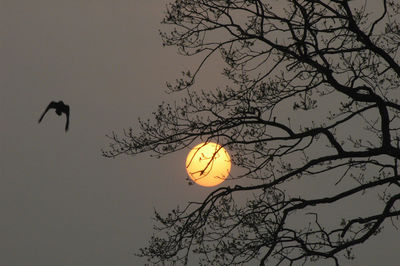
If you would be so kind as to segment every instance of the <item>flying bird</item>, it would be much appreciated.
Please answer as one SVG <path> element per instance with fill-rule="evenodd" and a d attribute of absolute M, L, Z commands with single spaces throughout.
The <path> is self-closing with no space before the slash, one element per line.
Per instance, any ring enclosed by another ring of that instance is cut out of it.
<path fill-rule="evenodd" d="M 55 109 L 56 114 L 60 116 L 64 113 L 66 116 L 66 120 L 65 131 L 67 131 L 69 126 L 69 122 L 70 110 L 69 105 L 64 104 L 64 102 L 62 101 L 57 102 L 53 101 L 51 102 L 50 102 L 46 109 L 41 116 L 38 122 L 39 123 L 40 123 L 45 115 L 48 111 L 50 109 Z"/>

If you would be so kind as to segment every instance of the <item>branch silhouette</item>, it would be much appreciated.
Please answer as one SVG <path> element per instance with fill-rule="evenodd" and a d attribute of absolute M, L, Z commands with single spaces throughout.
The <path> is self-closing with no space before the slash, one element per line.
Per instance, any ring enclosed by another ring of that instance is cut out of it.
<path fill-rule="evenodd" d="M 189 202 L 184 209 L 177 208 L 165 216 L 154 213 L 159 225 L 156 229 L 158 234 L 137 255 L 146 257 L 153 263 L 176 263 L 189 264 L 195 259 L 206 265 L 238 265 L 255 262 L 261 265 L 299 264 L 317 260 L 329 260 L 337 266 L 343 258 L 354 259 L 352 248 L 369 240 L 383 229 L 382 225 L 399 217 L 400 179 L 398 171 L 400 128 L 400 110 L 398 90 L 400 86 L 400 4 L 395 1 L 386 0 L 379 2 L 380 7 L 369 15 L 367 2 L 355 0 L 289 0 L 281 1 L 259 0 L 231 0 L 203 1 L 175 0 L 168 7 L 163 23 L 172 26 L 170 31 L 161 33 L 164 46 L 177 46 L 179 53 L 188 56 L 201 55 L 204 59 L 192 71 L 184 71 L 181 78 L 167 85 L 171 93 L 186 92 L 186 97 L 174 104 L 160 104 L 152 119 L 139 120 L 139 130 L 125 130 L 122 136 L 112 132 L 110 147 L 102 151 L 105 157 L 116 157 L 122 154 L 134 155 L 148 152 L 160 157 L 192 146 L 198 142 L 213 141 L 230 150 L 232 163 L 244 170 L 242 175 L 230 178 L 231 186 L 217 188 L 201 202 Z M 227 83 L 225 88 L 199 90 L 194 86 L 201 70 L 218 55 L 227 63 L 222 72 Z M 354 202 L 366 200 L 371 203 L 369 213 L 362 213 Z M 344 213 L 343 206 L 353 206 L 352 213 Z M 316 183 L 318 190 L 304 189 Z M 379 195 L 371 200 L 372 194 Z"/>

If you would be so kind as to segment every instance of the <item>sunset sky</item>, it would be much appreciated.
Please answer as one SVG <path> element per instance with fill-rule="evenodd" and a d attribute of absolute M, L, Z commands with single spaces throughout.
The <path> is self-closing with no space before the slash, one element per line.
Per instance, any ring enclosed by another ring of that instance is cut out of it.
<path fill-rule="evenodd" d="M 214 189 L 195 185 L 189 186 L 186 180 L 185 162 L 188 149 L 160 159 L 153 158 L 146 154 L 135 157 L 122 156 L 115 159 L 101 157 L 101 152 L 110 142 L 106 135 L 113 132 L 122 133 L 124 128 L 137 127 L 137 117 L 148 118 L 162 100 L 171 101 L 181 96 L 166 94 L 165 81 L 174 81 L 182 70 L 193 69 L 197 59 L 179 56 L 173 47 L 163 48 L 158 32 L 166 1 L 156 0 L 0 0 L 0 51 L 1 121 L 0 191 L 0 265 L 99 265 L 143 265 L 146 261 L 133 255 L 140 247 L 144 247 L 152 234 L 154 208 L 165 214 L 178 205 L 183 206 L 189 201 L 200 200 Z M 387 226 L 387 230 L 364 245 L 357 247 L 357 260 L 342 265 L 396 265 L 400 261 L 399 244 L 400 233 Z M 65 116 L 59 117 L 51 110 L 39 125 L 38 120 L 48 103 L 62 100 L 71 107 L 70 128 L 68 132 L 64 132 Z M 212 59 L 200 77 L 204 86 L 214 86 L 215 79 L 220 72 L 218 59 Z M 226 181 L 223 185 L 233 185 L 232 181 Z"/>

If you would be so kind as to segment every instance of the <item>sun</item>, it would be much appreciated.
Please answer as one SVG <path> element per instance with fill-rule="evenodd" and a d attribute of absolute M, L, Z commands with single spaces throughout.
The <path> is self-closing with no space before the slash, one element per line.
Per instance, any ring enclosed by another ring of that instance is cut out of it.
<path fill-rule="evenodd" d="M 189 176 L 194 182 L 202 186 L 209 187 L 215 186 L 221 183 L 228 177 L 231 167 L 231 160 L 229 155 L 227 151 L 222 147 L 215 143 L 209 142 L 207 143 L 202 143 L 194 147 L 189 153 L 186 160 L 186 169 Z"/>

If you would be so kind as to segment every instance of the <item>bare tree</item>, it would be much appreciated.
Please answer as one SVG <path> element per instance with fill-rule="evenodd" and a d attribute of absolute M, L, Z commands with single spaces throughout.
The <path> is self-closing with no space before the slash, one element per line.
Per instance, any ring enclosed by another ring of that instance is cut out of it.
<path fill-rule="evenodd" d="M 374 1 L 375 7 L 369 12 L 367 1 L 347 0 L 176 0 L 168 6 L 164 23 L 172 26 L 170 31 L 162 34 L 164 45 L 178 47 L 180 53 L 189 56 L 200 54 L 204 60 L 192 72 L 188 71 L 175 83 L 167 85 L 172 92 L 186 93 L 180 102 L 160 105 L 152 120 L 141 120 L 139 133 L 128 129 L 122 137 L 112 133 L 110 148 L 103 152 L 105 157 L 113 157 L 123 154 L 132 155 L 149 151 L 161 156 L 183 149 L 200 141 L 214 141 L 231 151 L 233 164 L 245 170 L 242 175 L 230 178 L 233 185 L 216 189 L 201 202 L 188 204 L 184 209 L 176 209 L 164 217 L 156 212 L 159 224 L 158 233 L 140 253 L 154 263 L 188 263 L 196 259 L 209 265 L 228 265 L 258 262 L 262 265 L 300 264 L 322 259 L 338 266 L 340 257 L 353 258 L 352 247 L 364 242 L 380 232 L 384 223 L 395 226 L 400 213 L 400 177 L 398 171 L 400 128 L 400 67 L 399 63 L 400 29 L 400 3 L 395 0 Z M 229 81 L 224 89 L 198 90 L 195 81 L 207 60 L 219 55 L 227 63 L 222 73 Z M 361 212 L 352 203 L 373 200 L 369 210 Z M 311 184 L 318 184 L 317 189 L 307 189 Z"/>

